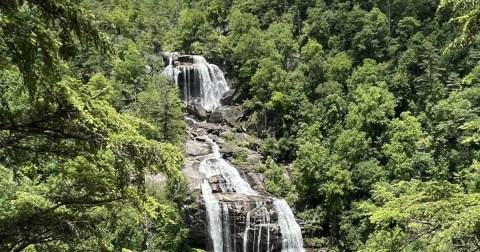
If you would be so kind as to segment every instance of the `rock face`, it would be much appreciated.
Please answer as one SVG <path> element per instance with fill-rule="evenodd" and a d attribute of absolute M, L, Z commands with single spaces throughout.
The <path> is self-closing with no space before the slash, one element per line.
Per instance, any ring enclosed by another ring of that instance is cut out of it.
<path fill-rule="evenodd" d="M 228 209 L 229 214 L 226 218 L 226 223 L 229 223 L 227 230 L 224 231 L 226 236 L 224 240 L 228 241 L 228 246 L 234 251 L 245 251 L 281 251 L 282 245 L 282 236 L 279 226 L 274 223 L 278 223 L 278 217 L 275 212 L 272 202 L 267 202 L 263 205 L 256 204 L 262 199 L 244 199 L 230 198 L 219 196 L 223 203 Z M 206 248 L 211 249 L 211 245 Z"/>
<path fill-rule="evenodd" d="M 224 93 L 220 100 L 221 105 L 226 106 L 240 105 L 246 98 L 246 97 L 243 92 L 239 89 L 232 89 Z"/>
<path fill-rule="evenodd" d="M 228 126 L 232 128 L 241 128 L 240 121 L 246 117 L 247 111 L 239 106 L 234 106 L 230 107 L 221 107 L 216 109 L 210 116 L 208 120 L 211 123 L 224 123 Z"/>
<path fill-rule="evenodd" d="M 210 251 L 280 251 L 285 246 L 282 242 L 282 229 L 279 223 L 279 216 L 275 205 L 277 200 L 267 193 L 263 184 L 263 176 L 254 172 L 254 168 L 260 163 L 261 156 L 248 148 L 229 145 L 222 137 L 226 137 L 235 141 L 248 142 L 252 145 L 259 144 L 257 139 L 244 133 L 233 133 L 228 128 L 209 123 L 196 123 L 187 130 L 192 138 L 187 141 L 184 148 L 188 156 L 188 161 L 183 171 L 189 181 L 190 201 L 184 208 L 187 224 L 193 241 L 192 245 Z M 215 151 L 209 143 L 209 139 L 213 139 L 224 144 L 216 147 L 219 154 L 230 158 L 235 163 L 240 175 L 258 194 L 238 193 L 235 186 L 231 185 L 224 177 L 230 175 L 215 175 L 205 178 L 201 167 L 206 158 Z M 219 213 L 218 228 L 222 230 L 219 234 L 224 248 L 228 246 L 229 250 L 219 250 L 217 241 L 213 241 L 209 232 L 210 226 L 208 208 L 205 198 L 202 194 L 202 189 L 206 184 L 219 207 Z M 245 153 L 243 162 L 236 160 L 235 156 L 239 153 Z M 300 250 L 288 250 L 292 251 L 302 251 Z"/>
<path fill-rule="evenodd" d="M 222 123 L 224 118 L 223 117 L 222 111 L 219 109 L 218 109 L 214 111 L 210 116 L 208 121 L 211 123 L 215 123 L 217 124 Z"/>

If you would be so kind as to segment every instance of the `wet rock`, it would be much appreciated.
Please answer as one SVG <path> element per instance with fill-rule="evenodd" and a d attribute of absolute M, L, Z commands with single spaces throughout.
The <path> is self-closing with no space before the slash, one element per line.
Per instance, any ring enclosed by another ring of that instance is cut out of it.
<path fill-rule="evenodd" d="M 201 121 L 205 121 L 207 118 L 207 111 L 199 104 L 188 104 L 186 108 L 188 114 L 190 114 L 194 116 L 199 120 Z"/>
<path fill-rule="evenodd" d="M 190 241 L 190 245 L 196 247 L 206 247 L 208 234 L 207 229 L 208 224 L 206 220 L 207 220 L 207 215 L 204 203 L 202 197 L 200 196 L 193 202 L 189 205 L 184 206 L 183 209 L 187 226 L 189 230 Z"/>
<path fill-rule="evenodd" d="M 193 56 L 189 55 L 178 55 L 175 60 L 176 61 L 180 63 L 181 64 L 193 64 L 194 62 Z"/>
<path fill-rule="evenodd" d="M 278 218 L 272 205 L 272 202 L 261 196 L 249 196 L 241 195 L 237 197 L 230 194 L 218 194 L 218 198 L 227 205 L 229 214 L 228 219 L 229 226 L 225 233 L 229 235 L 230 247 L 235 251 L 246 251 L 243 247 L 246 242 L 246 248 L 255 248 L 255 251 L 281 251 L 282 245 L 281 233 L 280 228 L 277 224 Z"/>
<path fill-rule="evenodd" d="M 219 201 L 224 202 L 231 202 L 236 204 L 232 208 L 233 211 L 239 211 L 237 210 L 243 211 L 248 210 L 252 208 L 251 204 L 257 202 L 269 201 L 268 197 L 267 197 L 260 195 L 246 195 L 242 194 L 222 193 L 217 193 L 216 196 Z"/>
<path fill-rule="evenodd" d="M 208 179 L 209 182 L 213 193 L 221 193 L 223 192 L 222 188 L 226 188 L 226 180 L 221 175 L 217 175 L 209 178 Z"/>

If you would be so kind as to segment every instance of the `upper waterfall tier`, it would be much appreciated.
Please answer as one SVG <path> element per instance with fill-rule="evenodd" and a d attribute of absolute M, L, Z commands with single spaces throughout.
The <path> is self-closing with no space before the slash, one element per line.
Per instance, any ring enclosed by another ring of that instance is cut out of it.
<path fill-rule="evenodd" d="M 188 103 L 197 103 L 207 110 L 212 111 L 220 105 L 220 99 L 225 92 L 229 90 L 228 86 L 223 73 L 216 65 L 207 63 L 204 57 L 195 55 L 164 54 L 170 58 L 167 67 L 165 67 L 164 72 L 169 78 L 171 83 L 175 83 L 180 89 L 182 100 Z"/>

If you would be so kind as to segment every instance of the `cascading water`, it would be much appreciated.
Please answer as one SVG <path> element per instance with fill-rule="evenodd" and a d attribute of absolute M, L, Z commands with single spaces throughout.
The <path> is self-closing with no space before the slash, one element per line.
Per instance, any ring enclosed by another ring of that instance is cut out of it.
<path fill-rule="evenodd" d="M 303 240 L 301 234 L 301 230 L 295 219 L 293 214 L 290 208 L 284 199 L 275 199 L 273 203 L 275 207 L 276 211 L 278 215 L 278 223 L 281 229 L 282 237 L 282 251 L 290 252 L 299 251 L 303 251 Z"/>
<path fill-rule="evenodd" d="M 170 80 L 170 82 L 178 85 L 181 91 L 182 99 L 187 103 L 193 102 L 198 103 L 207 110 L 212 111 L 220 105 L 220 99 L 225 92 L 229 90 L 228 86 L 223 73 L 216 65 L 207 63 L 203 56 L 190 56 L 192 60 L 191 62 L 176 64 L 172 56 L 170 56 L 169 65 L 165 67 L 164 72 Z"/>
<path fill-rule="evenodd" d="M 219 152 L 219 148 L 217 144 L 207 137 L 206 141 L 210 146 L 213 152 L 205 159 L 200 163 L 199 169 L 207 178 L 215 176 L 220 175 L 226 180 L 225 187 L 222 187 L 222 192 L 226 193 L 229 192 L 234 192 L 246 195 L 258 195 L 245 180 L 243 180 L 239 173 L 237 169 L 232 166 L 222 158 Z"/>
<path fill-rule="evenodd" d="M 218 201 L 213 194 L 207 178 L 219 175 L 225 179 L 225 185 L 221 187 L 222 193 L 230 193 L 234 192 L 238 194 L 251 195 L 259 195 L 240 175 L 237 169 L 235 168 L 222 158 L 219 152 L 219 146 L 209 138 L 207 137 L 206 141 L 210 146 L 212 153 L 207 156 L 200 164 L 199 169 L 206 177 L 202 184 L 202 192 L 208 214 L 209 232 L 212 240 L 214 252 L 226 252 L 237 251 L 235 246 L 231 246 L 229 223 L 229 214 L 227 205 Z M 266 232 L 266 249 L 262 251 L 271 251 L 269 242 L 270 238 L 270 228 L 271 224 L 269 211 L 265 206 L 265 202 L 256 202 L 256 207 L 249 211 L 246 216 L 246 220 L 245 230 L 243 236 L 243 252 L 257 252 L 261 251 L 262 240 L 262 232 Z M 300 228 L 296 221 L 292 212 L 285 200 L 274 198 L 273 203 L 278 216 L 278 226 L 280 226 L 282 237 L 282 252 L 303 252 L 303 242 Z M 260 229 L 252 231 L 251 226 L 254 222 Z M 254 242 L 249 243 L 250 237 Z"/>
<path fill-rule="evenodd" d="M 266 230 L 265 249 L 264 251 L 269 252 L 271 251 L 269 242 L 270 240 L 270 229 L 272 225 L 270 222 L 270 214 L 268 210 L 265 206 L 265 202 L 255 202 L 256 207 L 251 210 L 247 212 L 246 221 L 246 225 L 245 230 L 243 236 L 243 252 L 254 251 L 261 251 L 262 239 L 262 232 L 264 229 Z M 252 230 L 251 226 L 252 222 L 258 226 L 258 230 Z M 249 237 L 252 237 L 252 242 L 251 247 L 249 247 Z"/>
<path fill-rule="evenodd" d="M 208 216 L 208 224 L 209 224 L 208 228 L 213 244 L 213 248 L 215 252 L 219 251 L 223 251 L 222 223 L 221 216 L 222 218 L 220 206 L 218 201 L 213 194 L 210 185 L 207 180 L 204 180 L 202 184 L 202 194 L 204 199 L 207 212 Z"/>
<path fill-rule="evenodd" d="M 221 157 L 218 145 L 211 139 L 207 137 L 205 141 L 210 147 L 211 151 L 200 163 L 199 170 L 205 177 L 201 183 L 201 187 L 208 220 L 208 231 L 213 252 L 270 252 L 279 251 L 279 245 L 274 246 L 270 241 L 272 230 L 280 229 L 281 237 L 281 252 L 304 252 L 301 231 L 288 204 L 282 199 L 275 198 L 269 195 L 262 195 L 253 189 L 247 181 L 242 177 L 237 169 Z M 182 92 L 182 97 L 186 103 L 195 102 L 200 103 L 206 110 L 213 110 L 221 105 L 219 101 L 224 92 L 229 90 L 222 72 L 217 66 L 207 63 L 202 56 L 185 56 L 192 60 L 178 65 L 172 57 L 163 72 L 170 78 L 171 82 L 177 84 Z M 222 194 L 231 194 L 254 198 L 256 199 L 245 203 L 247 207 L 244 225 L 241 229 L 243 233 L 232 236 L 231 231 L 236 232 L 237 226 L 230 225 L 232 220 L 236 219 L 235 212 L 229 213 L 229 203 L 218 199 L 216 195 L 220 190 Z M 214 193 L 209 181 L 214 176 L 219 182 L 219 189 Z M 272 218 L 272 211 L 277 212 L 278 220 Z M 193 119 L 191 123 L 197 123 Z M 270 210 L 266 207 L 270 204 Z"/>

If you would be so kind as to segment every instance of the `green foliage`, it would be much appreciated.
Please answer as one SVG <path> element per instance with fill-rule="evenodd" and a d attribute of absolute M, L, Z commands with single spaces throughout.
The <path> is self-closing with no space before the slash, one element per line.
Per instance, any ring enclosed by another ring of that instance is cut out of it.
<path fill-rule="evenodd" d="M 364 58 L 379 59 L 383 59 L 386 55 L 387 50 L 388 46 L 388 35 L 389 31 L 388 28 L 387 17 L 379 9 L 375 8 L 371 11 L 365 15 L 362 21 L 363 25 L 362 29 L 358 31 L 353 39 L 353 50 L 357 60 Z"/>
<path fill-rule="evenodd" d="M 265 179 L 265 185 L 267 190 L 271 193 L 275 195 L 283 197 L 287 197 L 291 192 L 291 183 L 288 178 L 285 170 L 282 166 L 275 164 L 274 160 L 269 156 L 263 165 L 262 171 L 264 169 Z"/>
<path fill-rule="evenodd" d="M 250 116 L 245 126 L 266 139 L 259 150 L 270 159 L 258 170 L 265 171 L 267 187 L 272 193 L 292 198 L 304 223 L 305 240 L 309 245 L 343 251 L 475 251 L 478 238 L 478 206 L 480 123 L 480 77 L 478 41 L 479 5 L 474 1 L 445 0 L 329 1 L 319 0 L 297 1 L 237 0 L 233 1 L 95 0 L 69 1 L 7 0 L 0 3 L 0 221 L 0 250 L 61 251 L 75 250 L 114 251 L 189 251 L 185 246 L 186 233 L 177 209 L 185 197 L 185 181 L 179 170 L 183 158 L 177 146 L 184 138 L 183 112 L 177 89 L 168 85 L 159 73 L 164 64 L 158 52 L 173 51 L 203 54 L 227 70 L 226 75 L 247 96 L 244 105 Z M 168 178 L 160 190 L 147 190 L 144 180 L 145 174 L 163 172 Z M 244 162 L 245 152 L 236 158 Z M 292 182 L 283 175 L 291 172 Z"/>
<path fill-rule="evenodd" d="M 447 47 L 447 51 L 457 47 L 463 47 L 471 43 L 474 38 L 477 34 L 480 28 L 479 17 L 480 17 L 479 4 L 475 1 L 448 0 L 441 0 L 439 7 L 441 9 L 449 7 L 453 7 L 453 11 L 457 12 L 459 16 L 454 18 L 452 16 L 451 21 L 459 22 L 463 24 L 462 35 L 458 37 Z"/>
<path fill-rule="evenodd" d="M 183 143 L 186 126 L 183 119 L 184 115 L 183 104 L 179 98 L 178 89 L 168 83 L 167 79 L 162 76 L 157 76 L 155 75 L 152 82 L 148 83 L 144 91 L 138 95 L 138 114 L 156 126 L 159 130 L 153 137 L 161 141 L 173 143 L 179 145 Z"/>
<path fill-rule="evenodd" d="M 118 44 L 119 54 L 113 56 L 113 69 L 98 67 L 102 61 L 88 55 L 71 58 L 80 53 L 89 53 L 87 46 L 93 46 L 99 49 L 96 53 L 112 53 L 105 34 L 100 33 L 91 15 L 75 1 L 5 1 L 0 4 L 0 53 L 2 60 L 0 90 L 0 189 L 0 251 L 58 251 L 81 250 L 85 251 L 158 250 L 184 250 L 185 230 L 181 230 L 182 221 L 177 211 L 178 199 L 162 199 L 153 197 L 147 193 L 145 186 L 145 176 L 150 173 L 163 173 L 167 178 L 167 186 L 175 181 L 176 187 L 168 187 L 169 193 L 181 198 L 184 178 L 179 168 L 184 158 L 179 148 L 173 145 L 178 143 L 181 132 L 165 132 L 161 128 L 131 114 L 121 113 L 111 105 L 116 103 L 121 111 L 136 110 L 137 94 L 146 89 L 148 83 L 145 68 L 146 61 L 134 43 L 128 40 Z M 176 136 L 160 141 L 154 135 L 160 133 Z M 118 93 L 125 95 L 125 104 L 117 103 Z M 181 109 L 177 102 L 169 102 L 172 108 Z M 82 66 L 98 66 L 82 71 Z M 105 74 L 92 72 L 92 68 L 100 70 Z M 83 71 L 88 72 L 88 78 L 81 75 Z M 75 76 L 82 76 L 81 81 Z"/>
<path fill-rule="evenodd" d="M 371 137 L 379 134 L 377 132 L 387 125 L 390 117 L 394 116 L 395 103 L 394 96 L 386 88 L 384 83 L 379 86 L 360 86 L 352 93 L 352 100 L 349 104 L 347 119 L 348 125 L 349 127 L 359 129 L 369 133 Z"/>
<path fill-rule="evenodd" d="M 475 234 L 478 230 L 478 224 L 480 201 L 478 193 L 465 194 L 460 186 L 442 181 L 436 181 L 422 182 L 413 180 L 409 182 L 402 182 L 393 185 L 379 184 L 373 191 L 373 202 L 365 202 L 359 205 L 360 209 L 365 212 L 365 217 L 376 227 L 376 231 L 370 236 L 363 251 L 400 251 L 474 251 L 477 246 L 475 239 Z"/>

